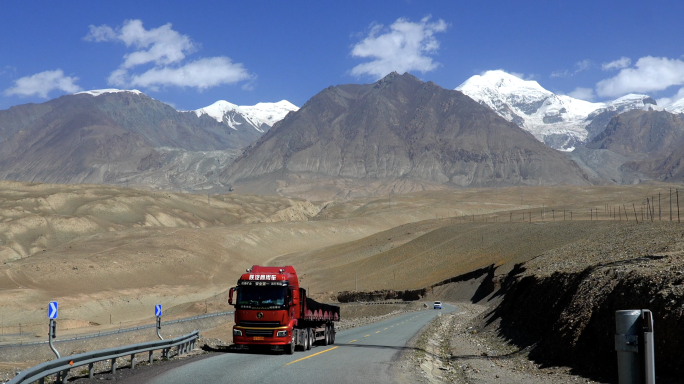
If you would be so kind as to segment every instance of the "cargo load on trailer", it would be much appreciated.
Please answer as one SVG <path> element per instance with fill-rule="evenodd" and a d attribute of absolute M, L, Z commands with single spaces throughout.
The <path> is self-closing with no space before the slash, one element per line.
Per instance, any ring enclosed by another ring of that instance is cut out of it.
<path fill-rule="evenodd" d="M 235 306 L 235 324 L 233 328 L 233 343 L 238 347 L 265 346 L 291 354 L 297 349 L 308 350 L 316 343 L 323 345 L 333 344 L 335 340 L 334 322 L 340 320 L 340 307 L 321 303 L 307 297 L 306 290 L 300 287 L 297 275 L 292 266 L 280 267 L 265 267 L 255 265 L 241 276 L 236 287 L 230 289 L 228 303 Z"/>

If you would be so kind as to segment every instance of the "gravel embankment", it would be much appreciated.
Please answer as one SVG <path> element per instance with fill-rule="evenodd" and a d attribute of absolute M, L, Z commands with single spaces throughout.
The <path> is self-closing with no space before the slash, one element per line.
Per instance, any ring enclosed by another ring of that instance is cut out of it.
<path fill-rule="evenodd" d="M 594 381 L 571 373 L 568 367 L 543 367 L 528 359 L 528 350 L 521 350 L 497 336 L 496 332 L 489 331 L 479 332 L 473 327 L 473 322 L 477 322 L 478 316 L 487 311 L 488 306 L 464 303 L 457 303 L 457 312 L 440 316 L 431 322 L 413 342 L 414 352 L 404 355 L 400 363 L 404 372 L 399 376 L 402 382 L 500 384 L 498 383 L 533 384 L 558 383 L 562 384 L 589 383 Z"/>
<path fill-rule="evenodd" d="M 544 253 L 517 268 L 506 277 L 498 294 L 503 300 L 492 312 L 483 314 L 476 330 L 495 329 L 517 346 L 530 348 L 530 357 L 539 363 L 567 365 L 593 379 L 612 381 L 617 368 L 614 347 L 615 311 L 625 309 L 650 309 L 654 315 L 656 343 L 656 372 L 661 382 L 684 375 L 681 353 L 684 348 L 684 336 L 681 332 L 681 326 L 684 322 L 684 227 L 670 222 L 627 223 L 623 222 L 601 228 L 587 238 Z"/>

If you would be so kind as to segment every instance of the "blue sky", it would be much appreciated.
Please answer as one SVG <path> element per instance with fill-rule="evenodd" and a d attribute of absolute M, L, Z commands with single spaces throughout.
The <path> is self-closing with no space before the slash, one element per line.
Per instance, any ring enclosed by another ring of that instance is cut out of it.
<path fill-rule="evenodd" d="M 299 106 L 328 85 L 372 82 L 389 70 L 408 71 L 420 78 L 453 89 L 471 76 L 494 68 L 532 78 L 551 91 L 599 101 L 611 99 L 630 92 L 645 93 L 667 102 L 684 96 L 684 43 L 683 2 L 675 1 L 370 1 L 192 1 L 120 1 L 113 2 L 93 1 L 40 1 L 4 2 L 0 18 L 0 109 L 23 103 L 43 101 L 80 90 L 111 88 L 140 90 L 179 109 L 197 109 L 222 99 L 241 105 L 288 100 Z"/>

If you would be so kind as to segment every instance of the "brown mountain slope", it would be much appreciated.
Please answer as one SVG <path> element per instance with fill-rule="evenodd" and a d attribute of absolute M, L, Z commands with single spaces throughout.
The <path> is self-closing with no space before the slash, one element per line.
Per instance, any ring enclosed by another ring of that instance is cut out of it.
<path fill-rule="evenodd" d="M 670 153 L 684 141 L 684 122 L 678 116 L 665 111 L 655 111 L 633 110 L 613 117 L 604 131 L 594 138 L 587 148 L 598 149 L 607 149 L 622 155 L 635 158 L 654 157 L 660 157 L 664 154 Z"/>
<path fill-rule="evenodd" d="M 425 83 L 409 74 L 393 73 L 373 84 L 359 85 L 353 84 L 329 87 L 312 98 L 297 112 L 288 115 L 222 173 L 222 182 L 262 193 L 272 190 L 283 192 L 293 185 L 308 183 L 319 186 L 323 183 L 341 196 L 348 185 L 332 185 L 327 181 L 343 179 L 358 186 L 382 180 L 390 184 L 403 182 L 404 191 L 438 186 L 467 187 L 493 185 L 527 185 L 586 184 L 585 177 L 578 167 L 559 153 L 538 142 L 533 136 L 457 91 L 443 89 L 431 82 Z"/>
<path fill-rule="evenodd" d="M 255 129 L 239 131 L 234 130 L 206 115 L 198 117 L 194 112 L 179 112 L 170 106 L 137 92 L 116 92 L 94 96 L 87 94 L 68 95 L 40 104 L 29 104 L 17 106 L 0 112 L 0 179 L 65 183 L 110 183 L 133 177 L 151 168 L 161 168 L 164 164 L 149 160 L 163 158 L 158 147 L 170 147 L 188 153 L 242 148 L 256 139 L 259 135 Z"/>
<path fill-rule="evenodd" d="M 603 132 L 587 145 L 587 151 L 608 151 L 625 157 L 619 171 L 623 174 L 636 174 L 642 179 L 653 179 L 667 181 L 677 181 L 684 180 L 684 151 L 681 146 L 684 142 L 684 122 L 681 115 L 675 115 L 665 111 L 653 111 L 633 110 L 613 117 Z"/>

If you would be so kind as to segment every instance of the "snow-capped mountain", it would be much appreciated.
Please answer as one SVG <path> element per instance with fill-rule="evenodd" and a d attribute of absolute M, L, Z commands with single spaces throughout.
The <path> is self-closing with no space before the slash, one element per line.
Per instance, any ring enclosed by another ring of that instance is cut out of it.
<path fill-rule="evenodd" d="M 193 111 L 198 117 L 205 114 L 227 125 L 234 130 L 238 130 L 240 126 L 245 125 L 253 128 L 262 133 L 269 129 L 273 124 L 282 119 L 291 111 L 296 111 L 300 109 L 288 101 L 284 100 L 274 103 L 258 103 L 253 106 L 239 106 L 231 103 L 224 100 L 220 100 L 209 106 Z"/>
<path fill-rule="evenodd" d="M 137 94 L 142 94 L 142 92 L 138 90 L 130 90 L 110 89 L 101 89 L 97 90 L 93 90 L 78 92 L 74 94 L 88 94 L 94 96 L 98 96 L 109 93 L 118 93 L 127 92 Z"/>
<path fill-rule="evenodd" d="M 674 114 L 680 114 L 684 113 L 684 99 L 681 99 L 677 101 L 664 108 L 667 111 Z"/>
<path fill-rule="evenodd" d="M 570 152 L 579 144 L 586 142 L 594 133 L 587 130 L 587 126 L 597 117 L 603 118 L 634 109 L 643 109 L 656 104 L 654 100 L 646 95 L 627 95 L 609 103 L 594 103 L 562 95 L 557 95 L 541 87 L 536 81 L 524 80 L 500 70 L 493 70 L 470 78 L 455 88 L 482 104 L 488 106 L 501 116 L 533 134 L 539 140 L 556 149 Z"/>

